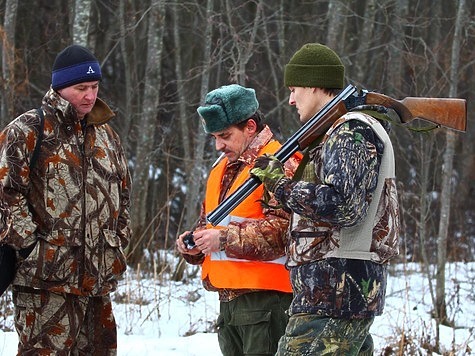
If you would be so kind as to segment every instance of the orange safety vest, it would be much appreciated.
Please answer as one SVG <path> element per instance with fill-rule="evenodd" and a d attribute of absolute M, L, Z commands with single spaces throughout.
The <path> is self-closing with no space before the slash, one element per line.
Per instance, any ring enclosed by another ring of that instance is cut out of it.
<path fill-rule="evenodd" d="M 252 261 L 227 257 L 224 251 L 219 251 L 205 257 L 202 267 L 202 279 L 208 277 L 212 285 L 217 288 L 278 290 L 284 292 L 292 292 L 288 270 L 285 267 L 285 256 L 273 261 Z M 232 221 L 241 221 L 245 219 L 255 219 L 264 218 L 261 202 L 263 195 L 263 186 L 260 185 L 219 224 L 216 228 L 225 228 Z M 218 206 L 222 178 L 228 161 L 226 157 L 215 167 L 210 172 L 207 183 L 205 205 L 206 215 Z M 247 166 L 236 178 L 227 195 L 232 193 L 249 178 L 249 171 L 251 167 Z M 279 142 L 272 140 L 260 150 L 259 155 L 266 153 L 273 154 L 282 146 Z M 213 228 L 212 224 L 208 224 L 208 228 Z"/>

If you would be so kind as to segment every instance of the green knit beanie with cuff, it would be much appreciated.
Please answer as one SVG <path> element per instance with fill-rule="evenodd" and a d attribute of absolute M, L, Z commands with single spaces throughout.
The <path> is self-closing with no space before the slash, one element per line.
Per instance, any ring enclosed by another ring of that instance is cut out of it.
<path fill-rule="evenodd" d="M 246 88 L 236 84 L 223 86 L 208 93 L 205 98 L 205 102 L 202 106 L 198 107 L 197 111 L 201 117 L 204 129 L 206 133 L 212 133 L 224 130 L 233 124 L 237 124 L 251 117 L 257 110 L 259 106 L 254 89 L 250 88 Z"/>
<path fill-rule="evenodd" d="M 289 62 L 285 67 L 284 78 L 284 83 L 286 87 L 310 87 L 336 89 L 342 89 L 344 86 L 344 76 L 345 68 L 339 56 L 331 49 L 324 45 L 316 43 L 309 43 L 302 46 L 292 57 Z"/>

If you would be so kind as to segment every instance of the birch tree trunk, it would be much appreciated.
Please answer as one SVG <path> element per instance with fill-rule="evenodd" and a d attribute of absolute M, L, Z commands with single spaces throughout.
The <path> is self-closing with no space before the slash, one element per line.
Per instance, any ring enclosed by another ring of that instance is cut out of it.
<path fill-rule="evenodd" d="M 445 297 L 445 269 L 447 261 L 447 245 L 450 216 L 452 189 L 453 160 L 455 151 L 456 133 L 452 130 L 446 130 L 446 147 L 443 157 L 442 176 L 441 201 L 441 214 L 439 222 L 438 235 L 437 269 L 436 280 L 436 299 L 435 312 L 438 324 L 448 324 Z M 452 43 L 451 61 L 450 70 L 450 82 L 449 97 L 457 97 L 457 88 L 459 79 L 460 48 L 462 39 L 461 32 L 464 27 L 465 18 L 464 14 L 465 8 L 465 0 L 458 0 L 454 36 Z"/>
<path fill-rule="evenodd" d="M 159 98 L 159 94 L 161 79 L 161 63 L 163 40 L 163 35 L 165 23 L 164 8 L 164 0 L 153 0 L 149 9 L 148 18 L 148 23 L 146 65 L 144 83 L 144 93 L 137 142 L 137 150 L 133 180 L 134 181 L 132 198 L 131 199 L 131 222 L 134 240 L 131 243 L 128 253 L 128 259 L 131 264 L 138 262 L 141 258 L 147 222 L 147 195 L 149 192 L 149 179 L 156 128 L 156 119 L 158 114 Z"/>
<path fill-rule="evenodd" d="M 90 23 L 91 1 L 93 0 L 76 0 L 74 9 L 73 32 L 73 43 L 88 47 L 87 46 L 89 45 L 88 40 L 89 27 Z"/>
<path fill-rule="evenodd" d="M 14 117 L 14 97 L 15 77 L 14 73 L 15 63 L 15 30 L 18 4 L 18 0 L 7 0 L 5 6 L 5 12 L 3 28 L 2 51 L 2 84 L 1 107 L 0 113 L 1 115 L 1 119 L 0 123 L 2 128 Z"/>

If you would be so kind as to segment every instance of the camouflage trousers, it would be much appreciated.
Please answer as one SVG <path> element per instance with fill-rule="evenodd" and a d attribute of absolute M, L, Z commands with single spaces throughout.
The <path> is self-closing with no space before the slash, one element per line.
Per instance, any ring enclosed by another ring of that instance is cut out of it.
<path fill-rule="evenodd" d="M 58 294 L 43 290 L 13 286 L 13 302 L 15 306 L 15 326 L 19 337 L 18 354 L 23 356 L 32 355 L 117 355 L 117 333 L 115 320 L 113 315 L 111 301 L 109 296 L 95 297 L 85 297 L 69 294 Z"/>
<path fill-rule="evenodd" d="M 343 356 L 358 355 L 373 355 L 373 341 L 369 331 L 370 327 L 375 318 L 365 319 L 356 319 L 354 320 L 330 318 L 307 314 L 298 314 L 290 316 L 285 334 L 279 341 L 277 356 L 294 356 L 339 355 Z"/>

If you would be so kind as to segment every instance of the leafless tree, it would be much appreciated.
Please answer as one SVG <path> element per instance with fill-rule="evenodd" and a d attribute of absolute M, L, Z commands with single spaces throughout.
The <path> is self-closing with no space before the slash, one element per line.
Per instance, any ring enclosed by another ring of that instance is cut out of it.
<path fill-rule="evenodd" d="M 14 69 L 16 60 L 15 53 L 15 31 L 17 15 L 18 0 L 7 0 L 5 4 L 3 31 L 0 32 L 2 36 L 2 93 L 1 108 L 0 113 L 1 117 L 0 122 L 3 127 L 13 115 L 14 96 L 15 80 L 15 71 Z"/>

